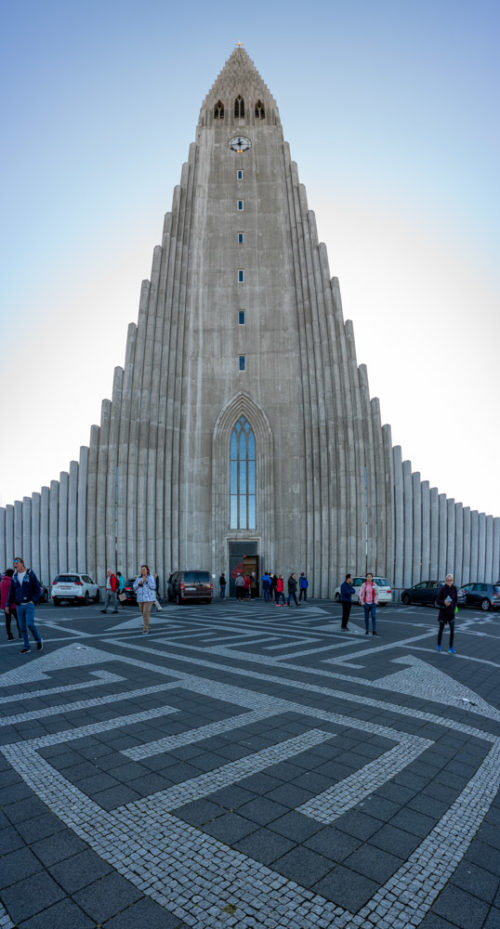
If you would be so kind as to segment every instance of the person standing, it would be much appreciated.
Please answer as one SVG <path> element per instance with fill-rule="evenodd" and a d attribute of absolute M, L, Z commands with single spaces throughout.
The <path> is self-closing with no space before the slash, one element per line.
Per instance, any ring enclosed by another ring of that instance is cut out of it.
<path fill-rule="evenodd" d="M 37 650 L 42 651 L 43 643 L 35 623 L 35 605 L 41 596 L 41 587 L 35 574 L 31 569 L 27 569 L 22 557 L 15 557 L 14 562 L 14 571 L 5 609 L 6 613 L 10 613 L 11 605 L 15 605 L 17 609 L 17 615 L 23 640 L 23 647 L 19 654 L 28 654 L 31 650 L 27 629 L 29 628 L 37 644 Z"/>
<path fill-rule="evenodd" d="M 244 578 L 239 571 L 235 579 L 235 583 L 236 601 L 242 601 L 244 596 L 245 582 Z"/>
<path fill-rule="evenodd" d="M 160 583 L 159 576 L 157 573 L 154 575 L 155 587 L 155 598 L 154 603 L 156 611 L 160 613 L 162 612 L 161 604 L 159 600 L 159 595 Z"/>
<path fill-rule="evenodd" d="M 101 611 L 101 613 L 107 613 L 109 607 L 113 606 L 112 613 L 118 613 L 117 605 L 117 601 L 118 579 L 109 567 L 106 574 L 105 606 Z"/>
<path fill-rule="evenodd" d="M 249 575 L 245 575 L 244 578 L 244 582 L 245 600 L 249 600 L 250 598 L 251 586 L 251 580 Z"/>
<path fill-rule="evenodd" d="M 225 599 L 226 589 L 226 584 L 227 584 L 224 571 L 222 572 L 219 578 L 219 585 L 220 599 L 223 600 Z"/>
<path fill-rule="evenodd" d="M 377 636 L 376 625 L 376 606 L 378 603 L 378 594 L 374 583 L 372 574 L 368 573 L 365 581 L 361 586 L 359 593 L 359 601 L 364 607 L 365 629 L 365 634 L 369 635 L 369 620 L 371 614 L 372 626 L 372 634 Z"/>
<path fill-rule="evenodd" d="M 277 604 L 277 587 L 278 577 L 274 572 L 271 576 L 271 585 L 270 590 L 271 596 L 271 600 L 274 600 Z"/>
<path fill-rule="evenodd" d="M 304 572 L 301 573 L 299 580 L 299 602 L 303 600 L 306 602 L 307 598 L 308 580 Z"/>
<path fill-rule="evenodd" d="M 125 585 L 125 580 L 121 572 L 118 570 L 116 575 L 118 583 L 117 594 L 117 598 L 121 605 L 123 610 L 125 607 L 126 597 L 121 597 L 124 591 Z"/>
<path fill-rule="evenodd" d="M 136 593 L 137 601 L 143 620 L 143 633 L 150 633 L 150 615 L 152 606 L 156 599 L 156 585 L 155 580 L 147 565 L 142 565 L 139 576 L 135 579 L 133 586 Z"/>
<path fill-rule="evenodd" d="M 348 629 L 348 623 L 352 605 L 353 585 L 352 576 L 351 574 L 347 574 L 344 581 L 341 586 L 340 591 L 340 599 L 342 606 L 342 615 L 341 628 L 345 630 Z"/>
<path fill-rule="evenodd" d="M 454 643 L 454 625 L 458 594 L 457 589 L 453 582 L 453 574 L 447 574 L 444 585 L 440 589 L 437 596 L 436 601 L 439 608 L 438 621 L 439 625 L 437 641 L 437 651 L 440 652 L 444 628 L 447 623 L 449 627 L 449 646 L 448 650 L 450 654 L 455 654 Z"/>
<path fill-rule="evenodd" d="M 297 582 L 296 573 L 292 572 L 289 577 L 287 582 L 288 592 L 287 606 L 290 607 L 292 597 L 297 608 L 298 604 L 296 593 L 297 589 Z"/>
<path fill-rule="evenodd" d="M 8 640 L 15 640 L 11 630 L 11 623 L 14 618 L 17 627 L 18 639 L 21 639 L 21 634 L 20 632 L 16 606 L 12 603 L 9 610 L 6 609 L 7 601 L 12 583 L 12 577 L 14 573 L 13 569 L 9 568 L 4 573 L 0 581 L 0 609 L 4 611 L 6 632 Z"/>
<path fill-rule="evenodd" d="M 265 602 L 269 602 L 270 598 L 271 582 L 271 578 L 268 572 L 265 571 L 261 579 L 262 588 L 263 594 L 263 598 Z"/>

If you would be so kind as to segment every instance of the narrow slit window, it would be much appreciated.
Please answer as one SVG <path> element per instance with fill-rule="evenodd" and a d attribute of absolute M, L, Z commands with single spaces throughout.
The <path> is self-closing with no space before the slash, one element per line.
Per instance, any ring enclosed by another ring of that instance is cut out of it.
<path fill-rule="evenodd" d="M 244 416 L 241 416 L 234 428 L 231 436 L 230 447 L 230 523 L 232 529 L 256 529 L 256 459 L 255 438 L 251 426 Z"/>
<path fill-rule="evenodd" d="M 238 316 L 238 321 L 239 325 L 244 325 L 245 323 L 245 312 L 244 310 L 240 310 Z"/>
<path fill-rule="evenodd" d="M 246 356 L 240 354 L 239 359 L 239 370 L 241 371 L 245 371 L 246 369 Z"/>
<path fill-rule="evenodd" d="M 238 269 L 238 281 L 239 283 L 243 283 L 245 279 L 245 273 L 243 269 Z"/>
<path fill-rule="evenodd" d="M 219 100 L 216 104 L 214 108 L 214 119 L 224 119 L 224 107 L 223 103 Z"/>
<path fill-rule="evenodd" d="M 234 114 L 235 118 L 244 118 L 245 112 L 244 100 L 239 94 L 235 101 L 234 108 Z"/>
<path fill-rule="evenodd" d="M 237 203 L 237 207 L 238 211 L 243 211 L 244 209 L 244 201 L 242 200 L 238 200 Z"/>
<path fill-rule="evenodd" d="M 244 233 L 242 232 L 238 232 L 237 237 L 238 244 L 243 244 L 244 242 Z"/>
<path fill-rule="evenodd" d="M 240 168 L 237 172 L 237 180 L 243 180 L 243 170 L 241 169 Z"/>

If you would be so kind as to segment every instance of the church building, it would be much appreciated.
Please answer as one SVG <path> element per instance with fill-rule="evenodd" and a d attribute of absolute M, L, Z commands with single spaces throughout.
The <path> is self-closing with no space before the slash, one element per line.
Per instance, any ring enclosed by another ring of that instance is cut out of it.
<path fill-rule="evenodd" d="M 124 366 L 115 369 L 112 398 L 103 400 L 100 424 L 92 426 L 89 444 L 51 486 L 0 510 L 0 569 L 9 565 L 18 552 L 47 584 L 59 571 L 89 572 L 102 585 L 108 565 L 131 577 L 145 561 L 161 578 L 162 595 L 170 571 L 196 568 L 232 575 L 239 564 L 259 575 L 266 569 L 281 573 L 306 571 L 313 596 L 330 598 L 347 571 L 383 575 L 397 588 L 453 571 L 458 582 L 496 580 L 500 572 L 500 519 L 470 510 L 429 486 L 392 445 L 390 426 L 382 425 L 378 399 L 370 397 L 366 367 L 357 363 L 352 324 L 344 320 L 338 280 L 330 275 L 326 246 L 318 242 L 314 216 L 282 130 L 277 104 L 244 48 L 236 46 L 203 102 L 194 139 L 164 222 L 161 244 L 154 249 L 150 280 L 143 282 L 137 324 L 130 324 Z"/>

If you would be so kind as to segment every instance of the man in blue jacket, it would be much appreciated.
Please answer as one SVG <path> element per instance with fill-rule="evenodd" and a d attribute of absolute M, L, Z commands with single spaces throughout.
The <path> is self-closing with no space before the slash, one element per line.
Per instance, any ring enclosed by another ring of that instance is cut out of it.
<path fill-rule="evenodd" d="M 42 640 L 35 624 L 35 606 L 41 595 L 41 587 L 35 574 L 31 569 L 27 569 L 21 557 L 15 557 L 14 562 L 14 572 L 11 586 L 7 601 L 6 610 L 10 612 L 10 605 L 15 603 L 17 607 L 17 614 L 23 641 L 23 647 L 20 654 L 28 654 L 31 650 L 27 629 L 29 628 L 37 644 L 37 650 L 41 651 L 43 647 Z"/>
<path fill-rule="evenodd" d="M 347 574 L 344 581 L 341 586 L 340 591 L 340 598 L 342 605 L 342 616 L 341 627 L 344 631 L 348 629 L 348 622 L 352 605 L 353 585 L 352 576 L 351 574 Z"/>

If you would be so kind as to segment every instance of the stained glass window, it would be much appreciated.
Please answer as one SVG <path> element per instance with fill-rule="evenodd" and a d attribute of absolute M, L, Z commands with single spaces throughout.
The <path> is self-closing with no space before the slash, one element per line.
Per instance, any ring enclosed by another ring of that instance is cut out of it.
<path fill-rule="evenodd" d="M 234 427 L 231 437 L 230 452 L 230 527 L 236 529 L 256 529 L 256 490 L 255 467 L 256 463 L 255 440 L 254 434 L 249 423 L 244 416 L 241 416 Z"/>

